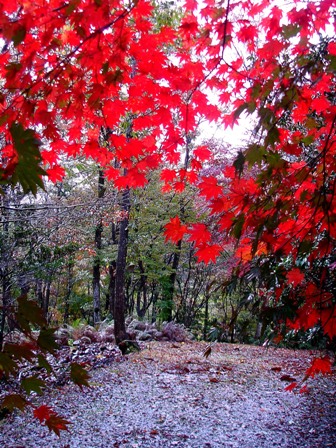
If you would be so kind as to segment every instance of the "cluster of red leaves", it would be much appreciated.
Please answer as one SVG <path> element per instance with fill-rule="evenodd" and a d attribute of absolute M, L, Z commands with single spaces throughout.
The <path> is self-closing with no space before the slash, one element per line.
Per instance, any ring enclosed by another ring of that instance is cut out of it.
<path fill-rule="evenodd" d="M 326 356 L 322 358 L 315 358 L 312 362 L 310 367 L 306 371 L 305 376 L 301 385 L 295 381 L 294 381 L 285 388 L 285 390 L 291 392 L 300 387 L 299 392 L 301 394 L 310 392 L 305 382 L 309 378 L 313 378 L 320 373 L 324 375 L 332 373 L 332 362 L 329 356 Z"/>
<path fill-rule="evenodd" d="M 197 183 L 201 195 L 207 201 L 212 212 L 214 226 L 221 231 L 221 243 L 214 245 L 210 238 L 204 242 L 202 232 L 193 239 L 192 225 L 185 226 L 175 219 L 166 229 L 165 236 L 175 242 L 185 234 L 189 234 L 199 251 L 198 261 L 212 262 L 220 255 L 220 248 L 232 243 L 232 239 L 238 240 L 236 255 L 242 275 L 247 272 L 252 263 L 274 257 L 278 260 L 290 259 L 291 263 L 283 272 L 274 294 L 274 299 L 278 301 L 283 292 L 291 289 L 290 296 L 297 315 L 288 324 L 291 328 L 307 330 L 319 324 L 330 340 L 336 337 L 336 308 L 334 294 L 327 289 L 334 276 L 330 264 L 334 256 L 336 211 L 335 202 L 335 171 L 336 115 L 335 88 L 336 54 L 334 9 L 330 1 L 308 2 L 294 2 L 290 10 L 283 9 L 274 2 L 231 2 L 226 5 L 231 8 L 218 15 L 207 15 L 207 25 L 218 37 L 216 46 L 212 41 L 211 51 L 215 75 L 206 80 L 206 84 L 218 93 L 223 106 L 229 111 L 223 118 L 224 126 L 233 126 L 241 115 L 250 116 L 255 125 L 247 147 L 239 153 L 232 167 L 226 168 L 220 176 L 202 175 Z M 228 50 L 223 52 L 223 41 Z M 317 278 L 319 269 L 322 274 Z"/>
<path fill-rule="evenodd" d="M 198 262 L 204 262 L 206 265 L 210 262 L 215 262 L 221 252 L 222 248 L 219 244 L 211 243 L 212 236 L 206 225 L 202 223 L 192 224 L 189 229 L 186 225 L 182 224 L 179 217 L 177 215 L 175 218 L 171 218 L 169 223 L 166 224 L 164 234 L 166 238 L 166 241 L 171 241 L 176 244 L 181 240 L 182 240 L 185 234 L 189 234 L 189 238 L 188 241 L 193 242 L 197 248 L 196 255 Z"/>
<path fill-rule="evenodd" d="M 53 409 L 46 405 L 41 405 L 35 409 L 33 413 L 35 417 L 39 420 L 41 424 L 45 424 L 49 429 L 50 431 L 54 431 L 60 437 L 60 430 L 68 430 L 68 425 L 71 423 L 62 417 L 57 414 Z"/>
<path fill-rule="evenodd" d="M 10 133 L 11 124 L 19 122 L 24 129 L 33 128 L 38 139 L 44 143 L 42 154 L 47 174 L 52 181 L 59 181 L 65 173 L 59 165 L 60 156 L 76 156 L 81 154 L 92 158 L 105 168 L 107 177 L 114 182 L 117 188 L 140 187 L 146 183 L 146 173 L 164 163 L 177 165 L 181 157 L 181 150 L 189 134 L 195 132 L 200 118 L 207 114 L 207 96 L 198 89 L 205 75 L 208 66 L 195 58 L 191 49 L 199 32 L 191 11 L 187 11 L 179 29 L 169 25 L 158 27 L 155 22 L 155 11 L 149 0 L 138 0 L 133 2 L 85 0 L 64 2 L 60 0 L 46 2 L 0 2 L 0 26 L 4 43 L 0 57 L 0 75 L 4 82 L 0 102 L 0 131 L 8 143 L 2 179 L 6 180 L 15 170 L 17 149 Z M 205 147 L 195 148 L 193 165 L 177 179 L 181 184 L 196 178 L 202 162 L 211 155 Z M 108 145 L 102 145 L 99 137 L 101 128 L 112 130 Z M 208 105 L 214 118 L 221 114 L 216 107 Z M 197 53 L 205 46 L 197 44 Z M 124 135 L 120 135 L 120 129 L 124 129 Z M 131 144 L 128 138 L 132 132 Z"/>

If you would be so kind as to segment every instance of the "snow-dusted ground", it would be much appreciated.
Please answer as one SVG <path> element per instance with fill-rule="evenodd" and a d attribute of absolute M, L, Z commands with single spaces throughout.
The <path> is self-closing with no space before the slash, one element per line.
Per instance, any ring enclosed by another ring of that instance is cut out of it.
<path fill-rule="evenodd" d="M 91 387 L 81 392 L 75 385 L 67 385 L 49 392 L 43 397 L 43 401 L 72 422 L 70 432 L 62 432 L 60 438 L 38 423 L 30 413 L 17 413 L 0 423 L 0 447 L 7 448 L 111 448 L 150 448 L 154 447 L 207 448 L 231 447 L 248 448 L 298 448 L 302 447 L 313 448 L 336 447 L 336 376 L 332 375 L 310 381 L 308 394 L 293 394 L 283 390 L 289 383 L 280 379 L 288 375 L 301 381 L 313 355 L 309 352 L 226 344 L 215 344 L 209 359 L 201 356 L 206 344 L 192 343 L 151 342 L 142 351 L 112 363 L 106 367 L 92 370 Z"/>

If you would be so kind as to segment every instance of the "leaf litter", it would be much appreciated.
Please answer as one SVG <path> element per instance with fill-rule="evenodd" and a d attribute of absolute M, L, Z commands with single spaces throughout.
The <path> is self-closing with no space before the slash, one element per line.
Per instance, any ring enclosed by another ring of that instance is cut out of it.
<path fill-rule="evenodd" d="M 299 351 L 232 344 L 216 344 L 211 350 L 211 354 L 206 357 L 207 344 L 195 342 L 180 343 L 164 342 L 143 343 L 141 352 L 124 356 L 116 356 L 107 364 L 90 370 L 90 387 L 82 390 L 70 383 L 48 389 L 42 398 L 35 396 L 36 403 L 44 401 L 55 411 L 71 422 L 69 432 L 62 431 L 60 438 L 51 433 L 30 414 L 18 411 L 0 422 L 0 446 L 7 448 L 68 448 L 87 447 L 144 448 L 161 447 L 204 448 L 235 447 L 244 448 L 297 447 L 322 448 L 336 446 L 336 388 L 335 373 L 310 379 L 301 394 L 284 391 L 291 380 L 300 382 L 316 353 L 312 351 Z"/>

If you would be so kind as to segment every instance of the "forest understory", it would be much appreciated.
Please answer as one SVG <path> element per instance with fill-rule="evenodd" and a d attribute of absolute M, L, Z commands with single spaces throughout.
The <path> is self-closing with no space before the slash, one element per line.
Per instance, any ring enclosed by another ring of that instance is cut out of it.
<path fill-rule="evenodd" d="M 301 382 L 316 352 L 220 343 L 214 344 L 208 358 L 203 355 L 208 345 L 200 342 L 152 342 L 141 342 L 141 351 L 124 356 L 116 349 L 110 351 L 95 347 L 87 348 L 86 356 L 91 356 L 90 387 L 82 391 L 76 386 L 65 381 L 51 384 L 43 397 L 36 396 L 33 402 L 46 404 L 71 422 L 69 431 L 62 431 L 60 438 L 39 423 L 30 412 L 13 414 L 0 422 L 0 445 L 4 448 L 92 448 L 96 447 L 135 448 L 167 447 L 196 448 L 234 447 L 247 448 L 277 447 L 288 448 L 295 447 L 323 448 L 336 446 L 336 373 L 309 379 L 305 393 L 288 392 L 284 389 L 293 381 Z"/>

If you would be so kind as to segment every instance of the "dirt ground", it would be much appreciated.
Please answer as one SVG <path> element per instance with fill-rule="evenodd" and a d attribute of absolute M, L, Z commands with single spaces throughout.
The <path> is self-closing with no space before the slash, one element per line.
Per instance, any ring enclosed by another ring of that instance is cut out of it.
<path fill-rule="evenodd" d="M 255 448 L 270 447 L 295 448 L 323 448 L 336 446 L 336 374 L 309 380 L 307 393 L 292 393 L 284 390 L 292 380 L 302 381 L 305 371 L 316 354 L 310 351 L 299 351 L 232 344 L 217 344 L 213 346 L 211 355 L 207 358 L 202 355 L 208 344 L 195 342 L 185 343 L 151 342 L 143 345 L 141 352 L 117 358 L 105 366 L 91 370 L 91 387 L 82 391 L 74 385 L 68 384 L 47 391 L 42 400 L 72 423 L 69 432 L 62 432 L 60 438 L 43 426 L 28 412 L 23 414 L 19 412 L 0 422 L 0 446 L 4 448 L 111 448 L 150 448 L 154 447 L 209 448 L 224 447 Z"/>

